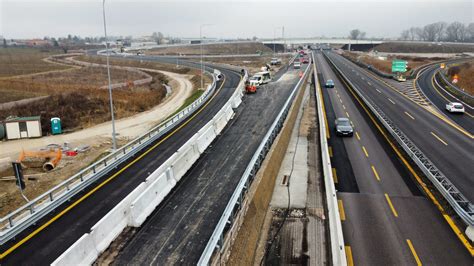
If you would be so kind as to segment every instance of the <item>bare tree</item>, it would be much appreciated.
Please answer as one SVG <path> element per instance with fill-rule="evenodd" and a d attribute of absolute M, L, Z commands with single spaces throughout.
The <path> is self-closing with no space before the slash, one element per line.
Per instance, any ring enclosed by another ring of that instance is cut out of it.
<path fill-rule="evenodd" d="M 409 40 L 410 38 L 410 31 L 408 30 L 404 30 L 401 32 L 400 39 L 401 40 Z"/>
<path fill-rule="evenodd" d="M 349 32 L 349 38 L 353 40 L 356 40 L 361 39 L 365 37 L 366 33 L 361 31 L 358 29 L 354 29 Z"/>
<path fill-rule="evenodd" d="M 416 40 L 418 36 L 417 35 L 417 31 L 421 30 L 421 29 L 414 27 L 410 27 L 409 31 L 408 29 L 409 36 L 409 40 L 413 41 Z"/>
<path fill-rule="evenodd" d="M 423 29 L 418 27 L 413 29 L 415 30 L 415 34 L 416 35 L 418 40 L 426 41 L 427 39 L 424 28 Z"/>
<path fill-rule="evenodd" d="M 434 23 L 436 31 L 436 39 L 434 40 L 438 41 L 442 40 L 445 34 L 445 30 L 448 24 L 445 22 L 437 22 L 435 23 Z"/>
<path fill-rule="evenodd" d="M 466 32 L 468 36 L 467 35 L 466 39 L 472 42 L 474 42 L 474 23 L 470 23 L 466 28 Z"/>
<path fill-rule="evenodd" d="M 455 41 L 464 41 L 464 40 L 466 33 L 466 29 L 465 25 L 459 22 L 452 22 L 446 29 L 446 40 L 454 42 Z"/>
<path fill-rule="evenodd" d="M 436 41 L 438 30 L 437 25 L 434 23 L 426 25 L 423 28 L 423 39 L 426 41 Z"/>
<path fill-rule="evenodd" d="M 164 35 L 160 32 L 153 32 L 152 34 L 152 38 L 157 44 L 161 44 L 164 38 Z"/>

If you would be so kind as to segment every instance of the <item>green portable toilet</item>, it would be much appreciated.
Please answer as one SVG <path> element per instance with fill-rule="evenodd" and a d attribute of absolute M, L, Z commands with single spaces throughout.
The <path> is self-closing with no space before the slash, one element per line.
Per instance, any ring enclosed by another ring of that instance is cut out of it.
<path fill-rule="evenodd" d="M 60 118 L 56 117 L 52 117 L 54 118 L 51 118 L 51 131 L 53 135 L 60 134 L 62 133 L 61 122 Z"/>

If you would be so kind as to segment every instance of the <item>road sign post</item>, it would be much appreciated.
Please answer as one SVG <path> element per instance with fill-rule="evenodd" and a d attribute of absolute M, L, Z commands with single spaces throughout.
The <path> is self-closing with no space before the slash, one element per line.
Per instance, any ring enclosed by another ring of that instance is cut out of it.
<path fill-rule="evenodd" d="M 30 202 L 29 201 L 24 194 L 23 191 L 26 187 L 26 184 L 25 184 L 23 175 L 21 163 L 17 162 L 12 162 L 14 173 L 16 180 L 16 184 L 19 188 L 21 194 L 24 199 L 28 202 Z"/>

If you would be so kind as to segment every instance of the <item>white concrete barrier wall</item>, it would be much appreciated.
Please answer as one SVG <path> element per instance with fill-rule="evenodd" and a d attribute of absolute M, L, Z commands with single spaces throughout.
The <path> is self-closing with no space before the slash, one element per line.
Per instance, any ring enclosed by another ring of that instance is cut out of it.
<path fill-rule="evenodd" d="M 241 81 L 236 92 L 214 117 L 210 122 L 209 122 L 169 158 L 152 173 L 147 177 L 146 181 L 142 183 L 92 227 L 90 234 L 85 234 L 52 263 L 52 265 L 91 265 L 97 258 L 123 230 L 126 226 L 132 226 L 139 227 L 161 202 L 198 159 L 200 156 L 227 124 L 234 112 L 232 108 L 236 108 L 241 104 L 241 100 L 244 81 Z"/>
<path fill-rule="evenodd" d="M 96 259 L 98 255 L 96 248 L 92 239 L 89 234 L 85 234 L 78 240 L 67 250 L 57 259 L 50 265 L 56 266 L 69 265 L 91 265 Z"/>
<path fill-rule="evenodd" d="M 99 222 L 94 225 L 91 229 L 90 235 L 92 239 L 99 254 L 106 250 L 107 248 L 114 239 L 119 236 L 122 231 L 126 228 L 129 223 L 130 217 L 130 206 L 131 202 L 137 198 L 144 191 L 146 187 L 145 183 L 142 183 L 136 188 L 125 198 L 109 212 Z"/>
<path fill-rule="evenodd" d="M 146 219 L 155 209 L 161 202 L 176 184 L 175 180 L 165 173 L 160 174 L 158 178 L 146 188 L 144 192 L 133 201 L 130 207 L 131 221 L 131 226 L 136 227 L 140 227 Z"/>
<path fill-rule="evenodd" d="M 203 153 L 216 137 L 216 135 L 212 119 L 204 128 L 200 130 L 199 134 L 199 138 L 197 140 L 197 145 L 199 153 Z"/>

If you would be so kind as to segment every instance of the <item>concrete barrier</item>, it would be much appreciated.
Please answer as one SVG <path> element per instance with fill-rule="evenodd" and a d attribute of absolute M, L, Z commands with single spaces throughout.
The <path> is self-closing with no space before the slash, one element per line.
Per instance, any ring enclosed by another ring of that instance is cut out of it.
<path fill-rule="evenodd" d="M 178 158 L 172 163 L 171 167 L 173 171 L 176 181 L 179 181 L 184 175 L 187 171 L 194 163 L 199 158 L 200 154 L 198 151 L 197 145 L 192 144 L 194 145 L 187 145 L 182 147 L 178 152 Z"/>
<path fill-rule="evenodd" d="M 130 209 L 131 220 L 130 225 L 136 227 L 140 227 L 146 219 L 155 209 L 176 184 L 175 180 L 169 176 L 166 172 L 160 174 L 158 178 L 145 189 L 142 194 L 135 199 L 131 204 Z"/>
<path fill-rule="evenodd" d="M 98 255 L 98 252 L 95 247 L 93 240 L 89 234 L 85 234 L 69 248 L 59 257 L 50 265 L 56 266 L 67 265 L 90 265 L 94 262 Z"/>
<path fill-rule="evenodd" d="M 145 183 L 142 183 L 136 188 L 125 198 L 108 213 L 97 223 L 92 227 L 90 235 L 99 254 L 106 250 L 107 248 L 114 239 L 119 236 L 121 232 L 125 229 L 129 223 L 130 217 L 130 206 L 131 202 L 137 198 L 144 191 L 146 187 Z"/>
<path fill-rule="evenodd" d="M 92 227 L 90 234 L 85 234 L 78 240 L 55 261 L 52 265 L 91 265 L 97 258 L 123 230 L 127 226 L 139 227 L 156 208 L 191 167 L 210 144 L 223 129 L 234 113 L 232 106 L 236 106 L 240 105 L 242 95 L 243 83 L 242 81 L 237 88 L 241 92 L 236 92 L 214 117 L 199 131 L 152 173 L 147 177 L 145 182 L 143 182 L 97 223 Z M 237 96 L 239 100 L 234 100 Z"/>
<path fill-rule="evenodd" d="M 200 154 L 202 154 L 205 150 L 212 142 L 216 137 L 217 136 L 213 125 L 213 121 L 210 121 L 205 127 L 198 132 L 199 136 L 197 140 L 197 147 Z"/>

